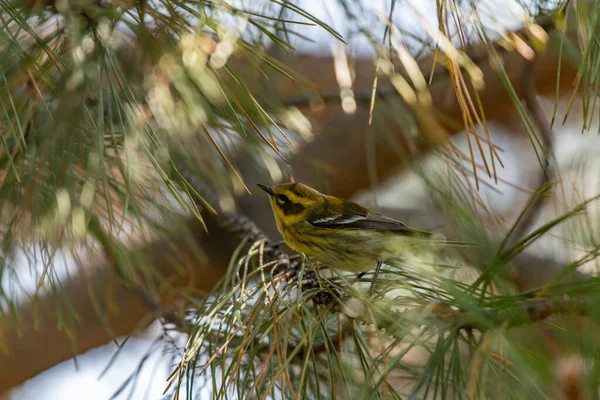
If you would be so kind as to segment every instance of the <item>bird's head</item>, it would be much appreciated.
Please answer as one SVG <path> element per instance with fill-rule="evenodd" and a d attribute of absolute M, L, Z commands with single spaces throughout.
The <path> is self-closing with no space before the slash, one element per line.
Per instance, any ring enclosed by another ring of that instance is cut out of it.
<path fill-rule="evenodd" d="M 276 219 L 283 224 L 288 225 L 303 221 L 309 213 L 324 204 L 325 198 L 323 194 L 301 183 L 286 183 L 274 187 L 258 184 L 259 187 L 269 194 L 271 203 Z"/>

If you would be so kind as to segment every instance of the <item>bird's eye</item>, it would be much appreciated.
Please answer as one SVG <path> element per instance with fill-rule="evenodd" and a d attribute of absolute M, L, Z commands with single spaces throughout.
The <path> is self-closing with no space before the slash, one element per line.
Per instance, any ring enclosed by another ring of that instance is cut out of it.
<path fill-rule="evenodd" d="M 285 195 L 281 194 L 282 195 L 278 195 L 276 198 L 277 203 L 281 206 L 283 206 L 287 203 L 289 202 L 289 198 Z"/>

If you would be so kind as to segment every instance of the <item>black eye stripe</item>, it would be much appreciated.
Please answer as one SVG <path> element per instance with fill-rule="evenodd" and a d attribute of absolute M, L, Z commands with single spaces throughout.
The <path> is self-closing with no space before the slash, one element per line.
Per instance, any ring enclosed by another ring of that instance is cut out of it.
<path fill-rule="evenodd" d="M 293 201 L 285 194 L 275 194 L 275 199 L 278 206 L 283 212 L 283 214 L 287 216 L 301 213 L 305 210 L 305 206 L 303 204 L 297 203 Z"/>
<path fill-rule="evenodd" d="M 305 209 L 304 205 L 294 203 L 290 203 L 284 207 L 282 207 L 283 213 L 287 216 L 302 213 Z"/>

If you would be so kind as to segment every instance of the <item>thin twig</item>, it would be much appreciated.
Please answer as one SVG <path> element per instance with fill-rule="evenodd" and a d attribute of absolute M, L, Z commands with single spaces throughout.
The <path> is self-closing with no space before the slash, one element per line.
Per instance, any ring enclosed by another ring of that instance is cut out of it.
<path fill-rule="evenodd" d="M 501 326 L 507 328 L 516 328 L 531 323 L 543 321 L 550 316 L 555 315 L 568 313 L 582 315 L 587 315 L 591 309 L 591 301 L 589 297 L 585 296 L 578 297 L 565 295 L 557 298 L 545 298 L 527 299 L 515 307 L 503 311 L 489 310 L 485 315 L 487 324 L 482 322 L 482 318 L 476 320 L 468 314 L 453 309 L 446 305 L 436 305 L 433 314 L 442 321 L 447 322 L 449 327 L 456 329 L 473 330 L 486 331 Z"/>
<path fill-rule="evenodd" d="M 592 309 L 592 301 L 589 296 L 573 296 L 565 295 L 560 297 L 538 298 L 527 298 L 517 303 L 513 307 L 497 310 L 492 306 L 488 307 L 480 313 L 474 315 L 445 303 L 427 303 L 406 311 L 390 313 L 389 304 L 385 303 L 380 305 L 374 304 L 368 306 L 360 300 L 355 298 L 348 298 L 345 302 L 346 308 L 342 307 L 343 312 L 350 317 L 381 329 L 385 329 L 391 336 L 395 336 L 397 331 L 404 332 L 408 326 L 422 326 L 425 320 L 435 323 L 444 331 L 464 330 L 468 332 L 475 330 L 485 332 L 501 327 L 505 329 L 515 328 L 544 320 L 550 316 L 561 314 L 570 314 L 587 315 Z"/>
<path fill-rule="evenodd" d="M 545 199 L 544 192 L 550 187 L 551 177 L 550 158 L 552 158 L 552 147 L 554 136 L 549 123 L 543 116 L 543 110 L 537 96 L 534 73 L 539 57 L 536 55 L 532 61 L 525 60 L 521 75 L 521 83 L 523 90 L 523 95 L 524 105 L 530 116 L 541 141 L 541 170 L 538 176 L 535 193 L 531 198 L 529 203 L 516 222 L 509 239 L 506 243 L 507 248 L 518 242 L 532 227 L 541 211 Z"/>

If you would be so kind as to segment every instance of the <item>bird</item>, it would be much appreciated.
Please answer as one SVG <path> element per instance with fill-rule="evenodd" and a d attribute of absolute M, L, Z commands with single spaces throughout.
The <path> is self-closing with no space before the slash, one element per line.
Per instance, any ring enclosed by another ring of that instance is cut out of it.
<path fill-rule="evenodd" d="M 282 235 L 286 244 L 294 250 L 317 260 L 331 268 L 356 273 L 359 279 L 375 267 L 375 271 L 370 290 L 372 296 L 375 283 L 384 262 L 396 258 L 411 246 L 410 242 L 417 243 L 432 236 L 430 233 L 411 228 L 402 222 L 371 211 L 365 207 L 351 201 L 324 194 L 304 184 L 296 182 L 282 184 L 272 187 L 261 184 L 256 185 L 269 195 L 271 207 L 275 218 L 278 230 Z"/>

